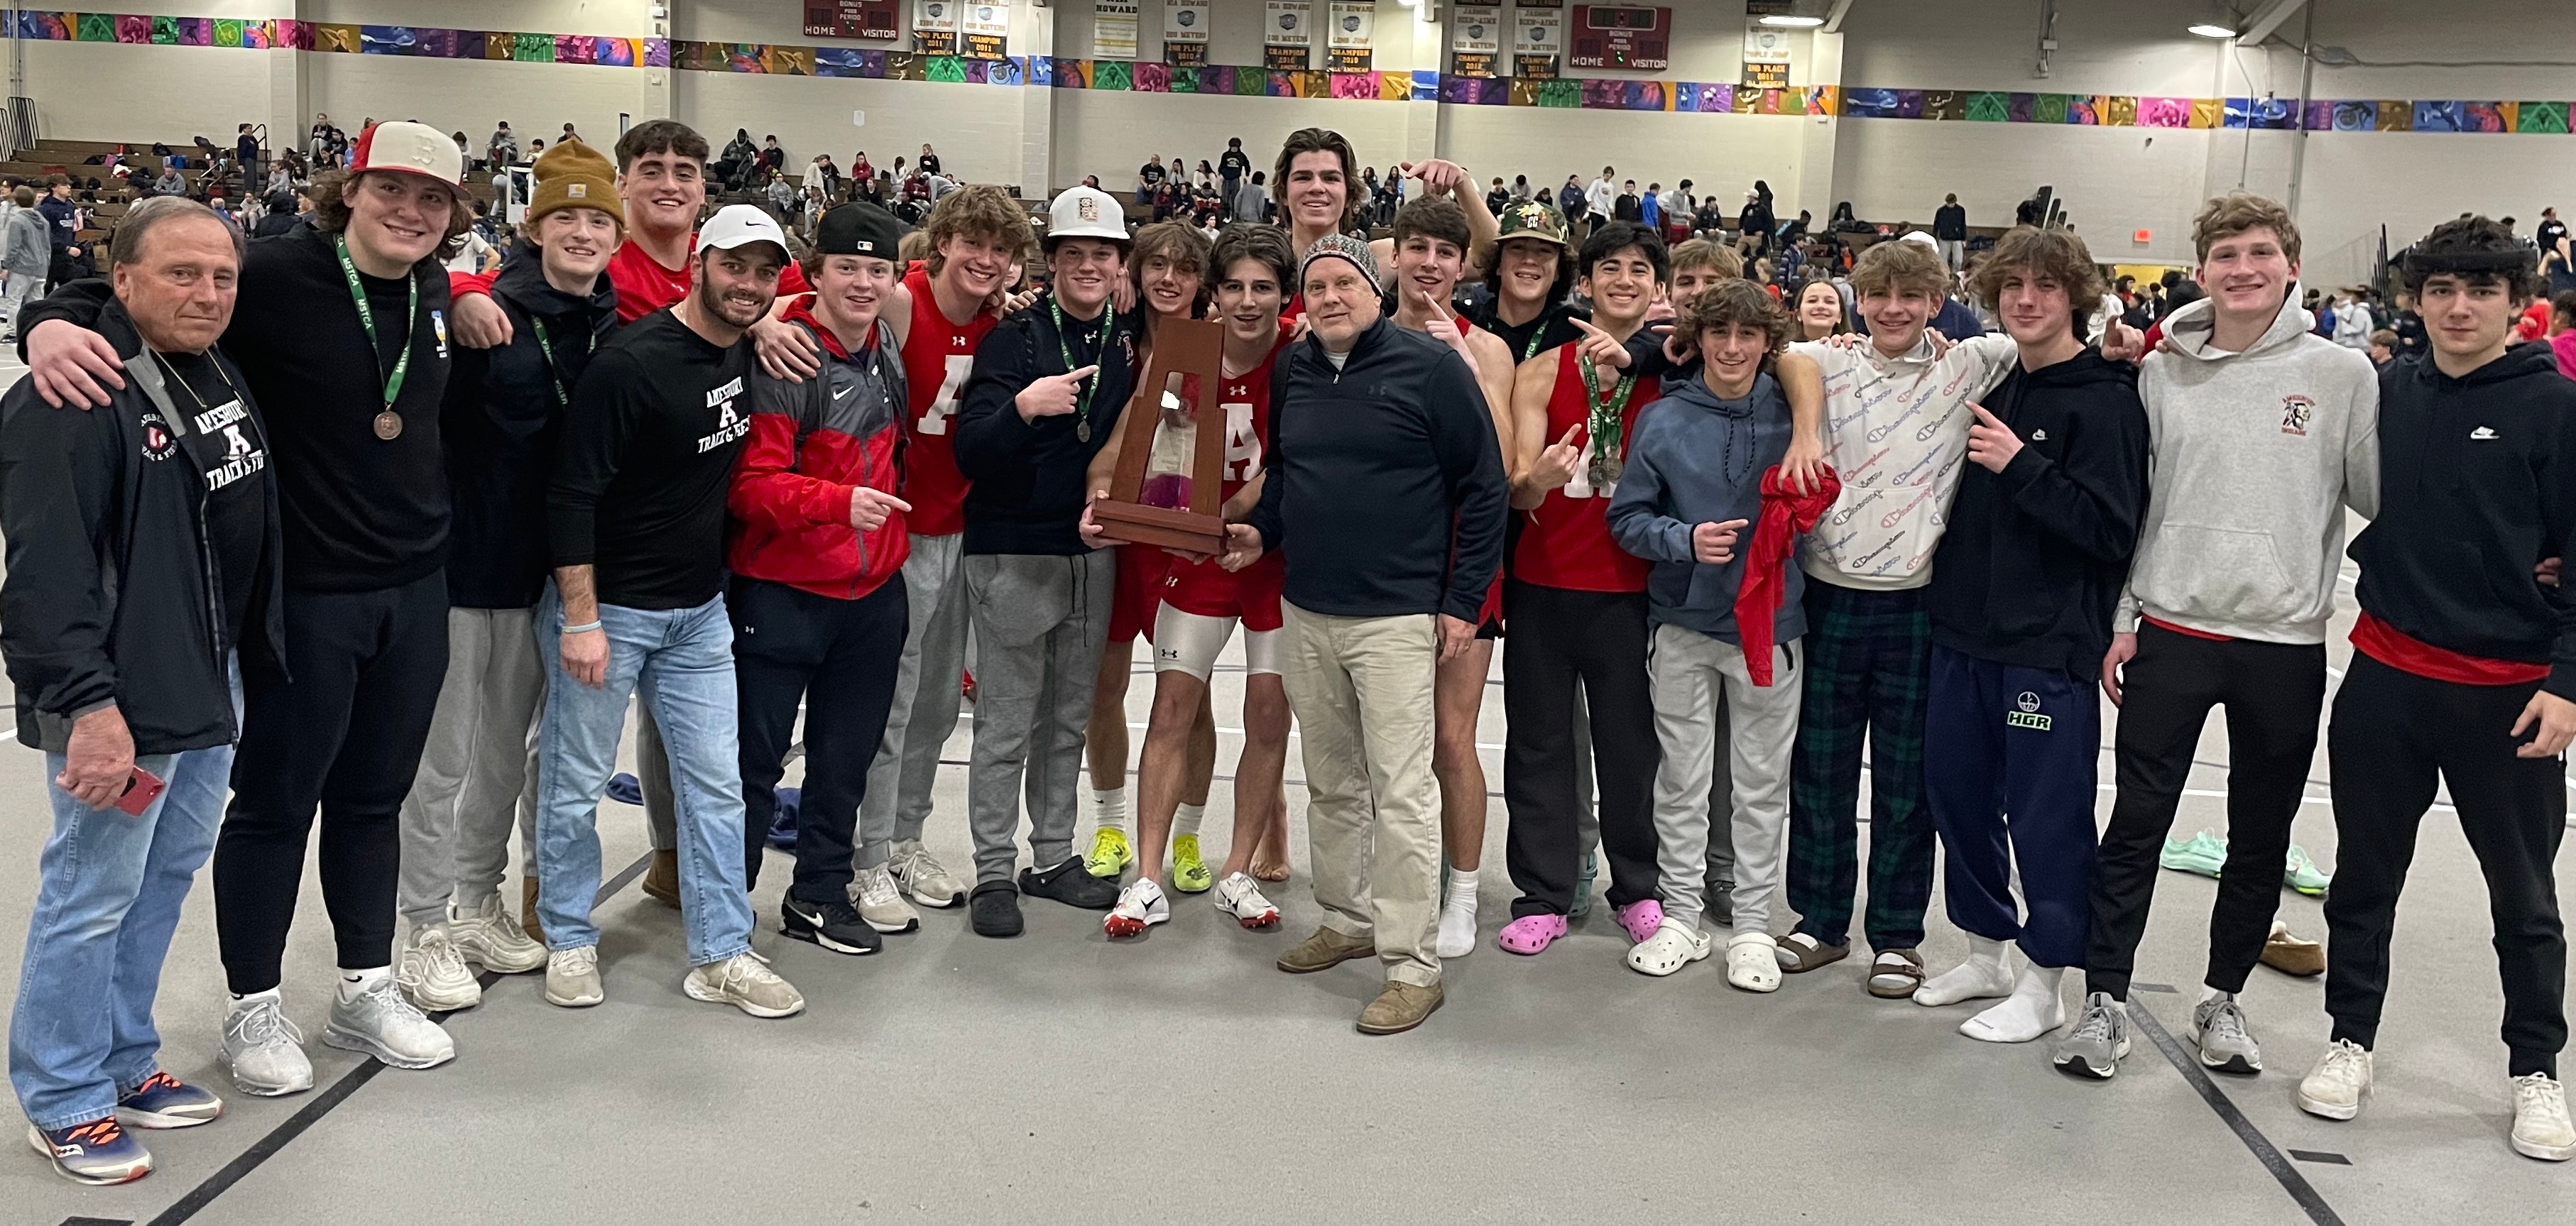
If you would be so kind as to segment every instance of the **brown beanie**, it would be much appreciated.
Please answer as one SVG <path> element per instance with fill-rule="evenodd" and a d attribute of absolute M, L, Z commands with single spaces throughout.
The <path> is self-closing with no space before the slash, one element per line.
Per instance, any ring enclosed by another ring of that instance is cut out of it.
<path fill-rule="evenodd" d="M 535 185 L 524 223 L 532 225 L 549 212 L 565 208 L 586 207 L 606 212 L 622 228 L 625 222 L 622 204 L 615 191 L 613 169 L 608 160 L 585 143 L 577 141 L 563 141 L 539 156 L 533 166 Z"/>

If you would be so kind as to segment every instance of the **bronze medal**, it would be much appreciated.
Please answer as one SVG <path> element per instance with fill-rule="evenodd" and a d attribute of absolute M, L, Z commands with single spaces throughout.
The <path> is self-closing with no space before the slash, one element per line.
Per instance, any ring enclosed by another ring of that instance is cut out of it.
<path fill-rule="evenodd" d="M 1076 430 L 1077 441 L 1087 444 L 1092 439 L 1092 427 L 1086 418 L 1078 422 Z"/>
<path fill-rule="evenodd" d="M 373 431 L 380 440 L 391 441 L 399 437 L 403 430 L 404 423 L 400 415 L 388 408 L 373 418 Z"/>
<path fill-rule="evenodd" d="M 1600 455 L 1592 458 L 1588 466 L 1587 483 L 1598 489 L 1605 490 L 1617 484 L 1625 465 L 1617 456 Z"/>

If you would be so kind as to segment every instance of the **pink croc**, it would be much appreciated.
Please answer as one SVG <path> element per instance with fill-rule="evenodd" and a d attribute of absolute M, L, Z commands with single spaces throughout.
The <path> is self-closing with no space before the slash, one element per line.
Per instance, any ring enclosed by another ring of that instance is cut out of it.
<path fill-rule="evenodd" d="M 1664 913 L 1659 900 L 1648 898 L 1617 909 L 1616 916 L 1620 924 L 1630 936 L 1633 944 L 1639 944 L 1652 937 L 1662 922 Z"/>
<path fill-rule="evenodd" d="M 1523 955 L 1536 955 L 1567 933 L 1567 921 L 1563 916 L 1542 913 L 1522 917 L 1507 924 L 1498 932 L 1497 943 L 1505 951 Z"/>

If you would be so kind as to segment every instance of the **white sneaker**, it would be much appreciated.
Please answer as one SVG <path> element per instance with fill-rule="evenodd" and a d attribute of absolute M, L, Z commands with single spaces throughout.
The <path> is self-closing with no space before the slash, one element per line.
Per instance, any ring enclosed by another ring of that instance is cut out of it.
<path fill-rule="evenodd" d="M 1279 911 L 1261 892 L 1255 879 L 1248 874 L 1239 872 L 1230 875 L 1218 883 L 1213 892 L 1215 906 L 1247 929 L 1260 929 L 1276 925 L 1280 919 Z"/>
<path fill-rule="evenodd" d="M 335 992 L 323 1039 L 325 1045 L 370 1055 L 389 1066 L 400 1069 L 425 1069 L 451 1061 L 455 1053 L 452 1038 L 406 999 L 390 974 L 370 980 L 353 998 Z"/>
<path fill-rule="evenodd" d="M 896 883 L 917 903 L 934 908 L 948 908 L 962 905 L 967 893 L 967 886 L 936 860 L 918 840 L 894 843 L 888 867 Z"/>
<path fill-rule="evenodd" d="M 2563 1085 L 2542 1072 L 2514 1079 L 2515 1117 L 2511 1140 L 2513 1149 L 2524 1156 L 2547 1161 L 2566 1161 L 2576 1156 L 2576 1123 L 2571 1123 Z"/>
<path fill-rule="evenodd" d="M 1630 948 L 1625 955 L 1626 964 L 1633 970 L 1658 977 L 1671 975 L 1687 964 L 1707 958 L 1713 949 L 1713 939 L 1705 932 L 1686 926 L 1676 919 L 1666 918 L 1648 939 Z"/>
<path fill-rule="evenodd" d="M 1763 993 L 1775 992 L 1781 985 L 1782 975 L 1778 962 L 1776 940 L 1766 933 L 1744 932 L 1733 935 L 1727 945 L 1727 981 L 1733 987 L 1750 992 Z"/>
<path fill-rule="evenodd" d="M 414 927 L 398 956 L 394 978 L 405 998 L 423 1012 L 455 1011 L 480 1004 L 480 986 L 454 943 L 448 924 L 439 923 Z"/>
<path fill-rule="evenodd" d="M 1477 944 L 1477 905 L 1474 897 L 1453 892 L 1441 908 L 1435 941 L 1435 955 L 1442 959 L 1462 958 L 1473 952 Z"/>
<path fill-rule="evenodd" d="M 705 1002 L 730 1004 L 757 1018 L 782 1018 L 801 1012 L 806 1004 L 801 994 L 782 977 L 768 969 L 767 959 L 747 950 L 722 961 L 693 968 L 684 982 L 684 990 L 691 998 Z"/>
<path fill-rule="evenodd" d="M 226 1016 L 221 1057 L 238 1088 L 253 1096 L 278 1096 L 311 1089 L 313 1082 L 312 1068 L 303 1049 L 301 1032 L 283 1014 L 280 993 L 274 989 L 233 1001 Z"/>
<path fill-rule="evenodd" d="M 1104 919 L 1104 932 L 1115 939 L 1142 935 L 1148 927 L 1167 922 L 1170 917 L 1168 901 L 1160 887 L 1150 879 L 1139 877 L 1122 889 L 1116 903 Z"/>
<path fill-rule="evenodd" d="M 919 926 L 918 913 L 903 899 L 887 865 L 856 870 L 849 892 L 852 905 L 871 928 L 880 933 L 901 933 L 913 931 Z"/>
<path fill-rule="evenodd" d="M 449 938 L 460 955 L 494 973 L 515 974 L 536 970 L 548 964 L 548 952 L 543 943 L 529 937 L 497 893 L 485 897 L 472 911 L 459 911 L 451 904 L 448 914 Z"/>
<path fill-rule="evenodd" d="M 549 1003 L 566 1008 L 584 1008 L 600 1004 L 604 999 L 595 946 L 580 946 L 552 952 L 547 963 L 545 997 Z"/>
<path fill-rule="evenodd" d="M 2371 1086 L 2373 1074 L 2373 1053 L 2348 1040 L 2338 1040 L 2332 1043 L 2298 1088 L 2298 1105 L 2306 1112 L 2327 1119 L 2350 1120 L 2358 1114 Z"/>

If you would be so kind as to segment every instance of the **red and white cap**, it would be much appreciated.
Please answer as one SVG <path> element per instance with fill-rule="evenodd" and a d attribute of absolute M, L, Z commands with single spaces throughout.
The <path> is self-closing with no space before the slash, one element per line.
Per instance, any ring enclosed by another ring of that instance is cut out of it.
<path fill-rule="evenodd" d="M 412 121 L 387 121 L 363 130 L 353 149 L 351 172 L 391 171 L 425 176 L 453 186 L 461 186 L 464 160 L 453 138 L 425 124 Z"/>

